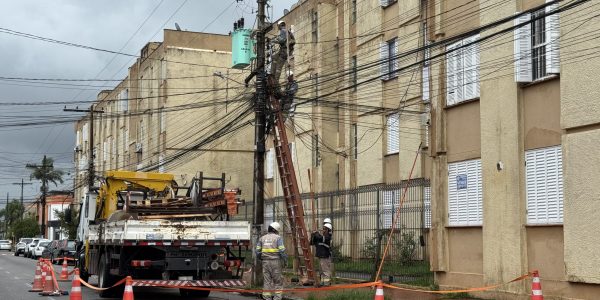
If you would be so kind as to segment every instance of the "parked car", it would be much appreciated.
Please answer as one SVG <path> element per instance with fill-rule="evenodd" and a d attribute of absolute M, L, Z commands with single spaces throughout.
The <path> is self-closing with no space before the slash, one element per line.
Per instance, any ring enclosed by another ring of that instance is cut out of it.
<path fill-rule="evenodd" d="M 75 258 L 76 256 L 76 241 L 74 240 L 65 240 L 67 239 L 59 241 L 57 249 L 56 248 L 54 252 L 54 258 L 58 260 L 57 263 L 62 263 L 62 262 L 61 258 L 66 257 L 71 258 Z"/>
<path fill-rule="evenodd" d="M 54 240 L 50 242 L 46 248 L 42 253 L 42 257 L 46 259 L 49 259 L 52 263 L 56 263 L 54 260 L 55 254 L 54 256 L 54 252 L 59 248 L 59 240 Z"/>
<path fill-rule="evenodd" d="M 33 238 L 31 242 L 26 245 L 25 250 L 24 256 L 26 257 L 30 257 L 32 256 L 33 248 L 38 245 L 37 244 L 40 239 L 38 238 Z"/>
<path fill-rule="evenodd" d="M 37 259 L 37 258 L 42 256 L 43 251 L 51 241 L 50 240 L 40 239 L 33 249 L 32 251 L 31 258 L 33 259 Z"/>
<path fill-rule="evenodd" d="M 27 244 L 31 243 L 33 239 L 34 238 L 21 238 L 15 247 L 15 250 L 14 255 L 16 256 L 20 256 L 18 255 L 23 254 L 25 257 L 25 251 Z"/>
<path fill-rule="evenodd" d="M 11 241 L 9 240 L 0 240 L 0 250 L 4 250 L 11 251 L 12 249 Z"/>

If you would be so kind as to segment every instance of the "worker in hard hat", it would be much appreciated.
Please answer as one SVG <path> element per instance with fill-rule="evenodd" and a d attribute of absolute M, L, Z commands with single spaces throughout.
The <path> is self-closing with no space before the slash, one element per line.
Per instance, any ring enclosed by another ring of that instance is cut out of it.
<path fill-rule="evenodd" d="M 283 289 L 283 284 L 282 265 L 287 265 L 287 257 L 283 240 L 279 233 L 281 226 L 278 222 L 272 222 L 268 228 L 268 233 L 264 235 L 260 238 L 256 247 L 256 253 L 258 258 L 262 260 L 264 284 L 263 289 L 268 291 L 262 292 L 263 299 L 282 300 L 282 291 L 277 291 L 273 292 L 273 290 L 279 290 Z"/>
<path fill-rule="evenodd" d="M 321 232 L 316 231 L 312 233 L 311 240 L 311 245 L 314 245 L 316 249 L 316 256 L 319 258 L 321 275 L 321 280 L 320 284 L 323 286 L 331 285 L 331 273 L 333 265 L 332 258 L 331 244 L 332 236 L 332 227 L 331 223 L 325 223 L 322 228 Z"/>
<path fill-rule="evenodd" d="M 287 29 L 285 21 L 281 20 L 277 23 L 278 33 L 276 37 L 271 40 L 272 44 L 278 45 L 279 51 L 273 55 L 272 59 L 271 70 L 271 74 L 273 75 L 274 83 L 279 84 L 280 77 L 283 67 L 289 56 L 289 57 L 293 57 L 293 52 L 295 43 L 295 39 L 293 33 Z"/>

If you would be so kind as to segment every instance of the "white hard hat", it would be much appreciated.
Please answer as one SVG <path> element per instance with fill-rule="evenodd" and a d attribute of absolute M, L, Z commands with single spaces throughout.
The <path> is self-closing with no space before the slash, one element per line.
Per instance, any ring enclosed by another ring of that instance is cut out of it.
<path fill-rule="evenodd" d="M 330 223 L 326 223 L 322 226 L 328 228 L 330 230 L 332 230 L 332 225 Z"/>
<path fill-rule="evenodd" d="M 279 20 L 277 24 L 280 25 L 284 24 L 285 26 L 285 21 L 281 20 L 280 21 Z"/>
<path fill-rule="evenodd" d="M 331 224 L 332 223 L 330 218 L 325 218 L 323 221 L 323 223 L 327 224 L 327 223 Z"/>
<path fill-rule="evenodd" d="M 281 227 L 279 223 L 278 222 L 274 222 L 272 223 L 268 226 L 274 229 L 274 230 L 279 231 Z"/>

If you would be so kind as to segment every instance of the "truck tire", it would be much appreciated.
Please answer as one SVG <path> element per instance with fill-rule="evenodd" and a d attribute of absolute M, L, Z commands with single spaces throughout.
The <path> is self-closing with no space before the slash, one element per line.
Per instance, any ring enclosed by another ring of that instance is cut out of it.
<path fill-rule="evenodd" d="M 210 293 L 210 291 L 198 290 L 183 289 L 179 289 L 181 298 L 182 297 L 192 297 L 205 298 L 209 297 Z"/>
<path fill-rule="evenodd" d="M 106 288 L 112 286 L 116 281 L 114 277 L 110 273 L 110 268 L 108 260 L 108 256 L 106 254 L 102 254 L 99 265 L 98 272 L 98 286 L 101 288 Z M 110 288 L 112 289 L 103 290 L 99 292 L 99 297 L 104 298 L 117 297 L 116 288 Z"/>

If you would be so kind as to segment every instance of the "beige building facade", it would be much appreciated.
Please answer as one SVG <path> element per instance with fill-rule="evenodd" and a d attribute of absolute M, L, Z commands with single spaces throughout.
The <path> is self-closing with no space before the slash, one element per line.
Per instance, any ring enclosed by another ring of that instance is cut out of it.
<path fill-rule="evenodd" d="M 591 55 L 592 42 L 586 40 L 595 34 L 600 23 L 586 16 L 594 11 L 593 1 L 567 10 L 568 3 L 538 0 L 516 1 L 443 1 L 430 3 L 428 28 L 433 42 L 449 41 L 431 49 L 431 82 L 432 95 L 430 141 L 432 205 L 431 266 L 439 286 L 444 288 L 484 286 L 507 282 L 531 270 L 539 270 L 542 280 L 543 293 L 546 299 L 596 299 L 600 293 L 598 282 L 598 243 L 595 231 L 597 220 L 594 199 L 598 199 L 595 156 L 592 144 L 598 134 L 600 110 L 596 101 L 597 87 L 592 81 L 600 64 L 598 57 Z M 501 299 L 526 299 L 530 293 L 530 280 L 509 284 L 483 296 Z M 478 32 L 478 28 L 508 17 L 516 15 L 515 19 Z M 554 14 L 559 7 L 566 10 Z"/>
<path fill-rule="evenodd" d="M 230 188 L 241 188 L 245 198 L 252 198 L 252 164 L 233 163 L 252 159 L 253 131 L 248 117 L 252 111 L 246 89 L 240 82 L 247 76 L 243 71 L 231 69 L 231 40 L 230 36 L 195 32 L 165 30 L 163 42 L 149 42 L 140 52 L 140 57 L 129 68 L 127 77 L 110 90 L 100 92 L 93 106 L 94 110 L 103 112 L 94 114 L 94 163 L 97 177 L 109 170 L 133 170 L 174 173 L 179 186 L 187 186 L 198 172 L 204 172 L 205 176 L 220 177 L 224 171 Z M 89 115 L 76 124 L 76 155 L 77 175 L 75 179 L 76 199 L 84 197 L 87 187 L 87 170 L 90 157 Z M 230 132 L 223 133 L 224 128 L 238 128 Z"/>

